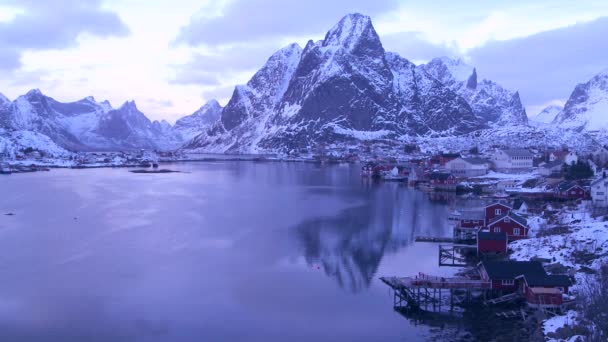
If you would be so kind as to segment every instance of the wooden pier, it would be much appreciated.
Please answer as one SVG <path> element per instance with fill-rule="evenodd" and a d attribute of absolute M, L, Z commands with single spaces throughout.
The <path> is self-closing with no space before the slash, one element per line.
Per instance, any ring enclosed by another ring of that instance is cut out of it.
<path fill-rule="evenodd" d="M 448 245 L 439 245 L 439 259 L 438 257 L 439 266 L 462 267 L 469 266 L 469 262 L 467 260 L 467 253 L 471 252 L 472 253 L 477 251 L 477 245 L 455 244 L 450 244 Z"/>
<path fill-rule="evenodd" d="M 451 243 L 455 242 L 455 239 L 450 237 L 443 237 L 423 236 L 416 236 L 415 238 L 415 242 L 425 242 L 438 243 L 436 242 L 443 243 Z"/>
<path fill-rule="evenodd" d="M 492 283 L 481 280 L 459 277 L 441 277 L 431 276 L 420 273 L 417 277 L 385 277 L 379 278 L 393 290 L 394 298 L 394 308 L 408 308 L 440 310 L 442 306 L 448 306 L 453 311 L 454 305 L 467 303 L 471 301 L 473 291 L 482 292 L 485 296 L 485 291 L 490 289 Z"/>

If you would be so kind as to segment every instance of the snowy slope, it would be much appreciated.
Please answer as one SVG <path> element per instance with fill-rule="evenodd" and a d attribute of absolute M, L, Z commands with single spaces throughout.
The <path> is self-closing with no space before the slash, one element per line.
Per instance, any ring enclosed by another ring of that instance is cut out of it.
<path fill-rule="evenodd" d="M 11 157 L 15 156 L 16 152 L 28 148 L 32 148 L 36 150 L 41 151 L 48 157 L 69 157 L 71 153 L 56 144 L 47 136 L 39 133 L 28 131 L 12 131 L 8 132 L 0 130 L 0 153 L 6 153 Z"/>
<path fill-rule="evenodd" d="M 562 127 L 592 130 L 608 129 L 608 69 L 598 74 L 585 83 L 577 85 L 566 103 L 563 110 L 558 115 L 554 121 Z"/>
<path fill-rule="evenodd" d="M 559 113 L 563 110 L 563 107 L 556 105 L 551 105 L 542 110 L 542 111 L 532 118 L 531 120 L 537 123 L 541 123 L 548 124 L 552 123 L 556 118 Z"/>

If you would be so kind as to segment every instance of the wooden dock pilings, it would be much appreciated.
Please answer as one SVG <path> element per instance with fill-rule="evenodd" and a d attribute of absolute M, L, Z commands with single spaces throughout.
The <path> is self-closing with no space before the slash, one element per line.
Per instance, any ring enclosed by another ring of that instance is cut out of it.
<path fill-rule="evenodd" d="M 421 308 L 437 310 L 446 305 L 452 310 L 455 304 L 463 304 L 471 301 L 473 291 L 478 291 L 483 293 L 491 287 L 490 282 L 474 279 L 454 277 L 439 277 L 429 276 L 421 273 L 415 277 L 384 277 L 379 278 L 392 289 L 394 294 L 394 308 Z"/>

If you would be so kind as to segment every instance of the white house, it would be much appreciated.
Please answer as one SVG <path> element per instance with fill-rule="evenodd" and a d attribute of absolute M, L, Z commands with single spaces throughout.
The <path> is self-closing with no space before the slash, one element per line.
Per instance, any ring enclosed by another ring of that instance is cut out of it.
<path fill-rule="evenodd" d="M 482 158 L 457 158 L 446 162 L 445 167 L 446 171 L 452 174 L 457 177 L 470 177 L 481 176 L 487 174 L 490 165 L 489 161 Z"/>
<path fill-rule="evenodd" d="M 600 164 L 602 165 L 608 162 L 608 150 L 604 147 L 603 146 L 601 147 L 593 153 L 593 158 L 595 162 Z"/>
<path fill-rule="evenodd" d="M 590 187 L 592 200 L 594 206 L 599 207 L 608 207 L 608 179 L 604 176 L 592 182 Z"/>
<path fill-rule="evenodd" d="M 543 176 L 549 177 L 550 176 L 556 176 L 560 175 L 564 164 L 564 162 L 560 160 L 554 160 L 556 161 L 545 162 L 540 164 L 538 169 L 538 173 Z"/>
<path fill-rule="evenodd" d="M 578 157 L 576 153 L 571 151 L 564 156 L 564 163 L 570 165 L 574 164 L 578 162 Z"/>
<path fill-rule="evenodd" d="M 525 149 L 507 149 L 503 150 L 497 150 L 492 157 L 493 164 L 496 170 L 502 172 L 523 172 L 531 170 L 533 166 L 533 154 L 529 151 Z"/>

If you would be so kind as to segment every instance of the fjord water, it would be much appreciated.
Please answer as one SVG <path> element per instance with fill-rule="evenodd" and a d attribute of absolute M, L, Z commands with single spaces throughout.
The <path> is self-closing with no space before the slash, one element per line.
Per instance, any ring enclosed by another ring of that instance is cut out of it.
<path fill-rule="evenodd" d="M 447 235 L 447 205 L 429 200 L 425 194 L 393 183 L 377 184 L 361 179 L 357 166 L 323 166 L 299 163 L 220 162 L 175 164 L 169 167 L 189 173 L 155 174 L 132 174 L 125 169 L 53 170 L 47 173 L 17 174 L 0 178 L 0 341 L 310 341 L 412 341 L 429 339 L 429 327 L 415 325 L 392 310 L 392 296 L 378 278 L 384 275 L 446 272 L 437 268 L 437 245 L 412 243 L 414 235 Z"/>

